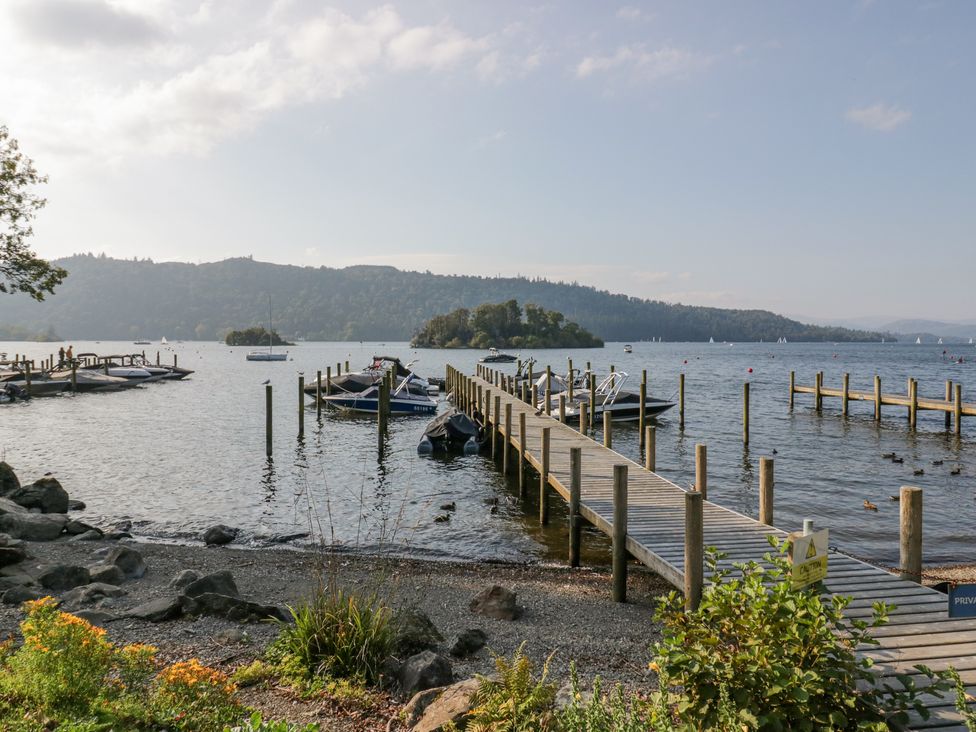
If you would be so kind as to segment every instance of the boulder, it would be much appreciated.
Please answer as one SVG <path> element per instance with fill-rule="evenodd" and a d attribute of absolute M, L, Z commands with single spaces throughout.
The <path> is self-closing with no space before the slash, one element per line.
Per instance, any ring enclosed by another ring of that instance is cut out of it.
<path fill-rule="evenodd" d="M 0 546 L 0 566 L 7 566 L 16 564 L 23 561 L 28 558 L 28 554 L 24 548 L 16 546 Z"/>
<path fill-rule="evenodd" d="M 96 604 L 107 598 L 116 598 L 126 594 L 125 590 L 113 585 L 99 582 L 93 582 L 86 585 L 78 586 L 63 595 L 62 600 L 67 607 L 83 607 Z"/>
<path fill-rule="evenodd" d="M 0 599 L 4 604 L 11 605 L 19 605 L 25 602 L 40 599 L 48 594 L 44 592 L 28 586 L 16 586 L 5 591 Z"/>
<path fill-rule="evenodd" d="M 429 650 L 426 650 L 407 659 L 401 667 L 399 677 L 400 687 L 403 693 L 411 696 L 419 691 L 449 684 L 453 681 L 453 673 L 450 662 L 444 657 Z"/>
<path fill-rule="evenodd" d="M 0 461 L 0 496 L 6 496 L 10 493 L 20 488 L 20 483 L 15 473 L 9 464 L 4 461 Z"/>
<path fill-rule="evenodd" d="M 428 616 L 417 607 L 411 606 L 398 611 L 395 616 L 396 637 L 394 645 L 394 653 L 402 659 L 416 654 L 422 651 L 436 648 L 444 639 Z"/>
<path fill-rule="evenodd" d="M 17 574 L 0 577 L 0 593 L 1 593 L 13 587 L 36 584 L 34 578 L 26 574 Z"/>
<path fill-rule="evenodd" d="M 68 537 L 68 541 L 76 542 L 85 541 L 100 541 L 103 537 L 102 533 L 97 529 L 93 529 L 82 533 Z"/>
<path fill-rule="evenodd" d="M 65 526 L 65 533 L 73 535 L 79 535 L 91 531 L 96 531 L 102 535 L 102 531 L 84 522 L 76 520 L 69 520 Z"/>
<path fill-rule="evenodd" d="M 43 513 L 55 513 L 62 514 L 68 511 L 68 494 L 54 477 L 46 476 L 29 485 L 20 487 L 10 493 L 7 497 L 16 503 L 28 509 L 37 508 Z"/>
<path fill-rule="evenodd" d="M 479 629 L 468 629 L 459 634 L 454 640 L 450 647 L 449 652 L 452 656 L 460 658 L 466 657 L 471 655 L 482 649 L 487 644 L 487 636 L 485 632 Z"/>
<path fill-rule="evenodd" d="M 81 511 L 86 509 L 86 505 L 83 501 L 69 498 L 68 505 L 68 511 Z"/>
<path fill-rule="evenodd" d="M 9 535 L 14 538 L 30 541 L 50 541 L 59 537 L 67 520 L 66 516 L 59 514 L 35 514 L 25 513 L 21 514 L 7 513 L 0 516 L 0 531 Z"/>
<path fill-rule="evenodd" d="M 186 585 L 182 594 L 188 597 L 195 597 L 205 594 L 213 594 L 222 595 L 238 599 L 240 595 L 231 571 L 223 570 L 199 578 Z"/>
<path fill-rule="evenodd" d="M 440 732 L 444 730 L 465 729 L 465 716 L 474 708 L 476 701 L 476 697 L 480 684 L 479 680 L 475 678 L 470 678 L 452 685 L 442 690 L 427 705 L 419 719 L 412 728 L 412 732 Z"/>
<path fill-rule="evenodd" d="M 118 619 L 118 617 L 110 613 L 101 610 L 89 609 L 83 609 L 71 613 L 93 625 L 99 626 L 103 626 L 108 623 Z"/>
<path fill-rule="evenodd" d="M 238 622 L 254 622 L 271 619 L 287 621 L 291 618 L 282 608 L 271 605 L 264 605 L 230 596 L 212 593 L 205 593 L 194 596 L 181 595 L 180 599 L 183 612 L 188 615 L 195 616 L 205 615 L 219 617 Z"/>
<path fill-rule="evenodd" d="M 144 576 L 147 570 L 146 564 L 140 552 L 125 546 L 119 546 L 112 549 L 105 557 L 105 563 L 112 564 L 120 568 L 127 578 L 134 579 L 138 579 Z"/>
<path fill-rule="evenodd" d="M 123 539 L 132 539 L 132 534 L 126 531 L 113 530 L 106 533 L 103 537 L 104 539 L 112 541 L 119 541 Z"/>
<path fill-rule="evenodd" d="M 239 529 L 221 524 L 210 527 L 205 531 L 202 538 L 206 545 L 224 545 L 233 541 L 239 533 Z"/>
<path fill-rule="evenodd" d="M 18 514 L 24 514 L 28 513 L 28 510 L 22 506 L 7 498 L 0 498 L 0 515 L 9 513 Z"/>
<path fill-rule="evenodd" d="M 85 567 L 75 565 L 55 564 L 43 568 L 36 578 L 38 584 L 47 589 L 57 592 L 68 590 L 91 582 L 89 570 Z"/>
<path fill-rule="evenodd" d="M 9 535 L 4 533 L 0 533 L 0 546 L 23 546 L 23 541 L 19 539 L 14 539 Z"/>
<path fill-rule="evenodd" d="M 470 602 L 469 609 L 474 613 L 501 620 L 514 620 L 521 615 L 521 609 L 516 603 L 516 593 L 498 585 L 494 585 L 477 594 Z"/>
<path fill-rule="evenodd" d="M 412 730 L 414 726 L 421 718 L 426 709 L 447 687 L 437 687 L 417 692 L 402 709 L 398 716 L 407 729 Z"/>
<path fill-rule="evenodd" d="M 171 620 L 179 617 L 182 613 L 182 604 L 180 598 L 174 597 L 165 597 L 152 600 L 135 607 L 127 613 L 127 617 L 140 619 L 155 623 Z"/>
<path fill-rule="evenodd" d="M 98 582 L 117 586 L 123 583 L 126 579 L 125 573 L 117 566 L 113 564 L 98 564 L 89 568 L 91 578 L 93 583 Z"/>
<path fill-rule="evenodd" d="M 174 590 L 181 591 L 189 585 L 201 577 L 197 571 L 191 569 L 187 569 L 180 572 L 169 582 L 168 586 Z"/>
<path fill-rule="evenodd" d="M 237 644 L 244 643 L 248 638 L 247 633 L 239 628 L 233 627 L 224 629 L 217 633 L 214 637 L 217 642 L 228 644 Z"/>

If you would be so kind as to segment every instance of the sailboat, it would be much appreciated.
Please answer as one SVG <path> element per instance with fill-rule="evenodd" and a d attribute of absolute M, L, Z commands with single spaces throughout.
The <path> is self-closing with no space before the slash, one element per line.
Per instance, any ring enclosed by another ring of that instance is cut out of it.
<path fill-rule="evenodd" d="M 921 344 L 921 340 L 920 337 L 921 336 L 917 337 L 915 343 L 917 344 Z"/>
<path fill-rule="evenodd" d="M 271 299 L 269 294 L 269 346 L 267 351 L 252 351 L 246 354 L 246 360 L 251 361 L 287 361 L 287 353 L 273 353 L 273 335 Z"/>
<path fill-rule="evenodd" d="M 943 345 L 943 339 L 940 337 L 939 336 L 938 343 L 939 345 Z"/>
<path fill-rule="evenodd" d="M 709 339 L 709 343 L 714 343 L 714 340 L 711 336 Z"/>
<path fill-rule="evenodd" d="M 167 345 L 168 343 L 168 342 L 165 336 L 161 338 L 160 343 L 162 345 Z"/>

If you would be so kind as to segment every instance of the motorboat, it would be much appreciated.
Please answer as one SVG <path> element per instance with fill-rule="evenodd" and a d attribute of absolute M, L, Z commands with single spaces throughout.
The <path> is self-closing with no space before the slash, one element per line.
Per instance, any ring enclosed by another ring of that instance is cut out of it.
<path fill-rule="evenodd" d="M 194 371 L 180 367 L 160 364 L 154 365 L 146 359 L 140 354 L 132 354 L 129 358 L 131 365 L 144 369 L 153 375 L 159 375 L 162 380 L 180 380 L 194 373 Z"/>
<path fill-rule="evenodd" d="M 632 353 L 633 349 L 632 345 L 628 344 L 624 345 L 624 349 L 623 349 L 625 353 Z"/>
<path fill-rule="evenodd" d="M 428 424 L 418 446 L 418 454 L 430 454 L 436 451 L 445 452 L 462 451 L 466 454 L 474 454 L 478 452 L 486 440 L 486 434 L 483 426 L 458 409 L 452 407 L 437 417 Z"/>
<path fill-rule="evenodd" d="M 14 382 L 4 382 L 0 387 L 0 404 L 11 403 L 19 401 L 28 401 L 31 397 L 24 387 Z"/>
<path fill-rule="evenodd" d="M 479 363 L 511 363 L 517 361 L 518 357 L 513 355 L 499 352 L 496 348 L 489 348 L 489 354 L 479 359 Z"/>
<path fill-rule="evenodd" d="M 139 380 L 129 379 L 108 375 L 103 372 L 86 369 L 76 369 L 75 374 L 75 392 L 96 392 L 113 391 L 138 386 Z M 52 378 L 66 380 L 71 384 L 72 374 L 71 370 L 64 370 L 51 373 Z"/>
<path fill-rule="evenodd" d="M 427 392 L 427 387 L 412 374 L 400 381 L 389 397 L 389 410 L 391 415 L 432 414 L 436 412 L 437 402 Z M 338 390 L 321 397 L 322 403 L 333 408 L 348 411 L 374 414 L 378 413 L 381 383 L 381 379 L 377 379 L 372 385 L 361 391 Z"/>
<path fill-rule="evenodd" d="M 416 360 L 404 365 L 399 358 L 386 356 L 373 356 L 372 361 L 361 371 L 329 376 L 323 375 L 321 379 L 321 393 L 325 395 L 335 392 L 360 393 L 368 389 L 380 381 L 385 373 L 393 369 L 397 386 L 407 378 L 411 378 L 411 391 L 418 391 L 422 389 L 431 396 L 438 396 L 441 385 L 433 383 L 414 373 L 411 369 Z M 314 379 L 305 385 L 305 393 L 314 398 L 319 390 Z"/>
<path fill-rule="evenodd" d="M 167 372 L 163 369 L 159 369 L 140 366 L 133 364 L 125 365 L 126 356 L 112 356 L 100 357 L 93 353 L 78 354 L 78 358 L 90 357 L 96 361 L 80 367 L 78 371 L 96 371 L 106 375 L 140 383 L 147 383 L 163 379 Z"/>
<path fill-rule="evenodd" d="M 626 372 L 617 371 L 609 374 L 594 389 L 594 414 L 598 419 L 605 412 L 611 414 L 614 421 L 634 421 L 640 418 L 640 394 L 622 389 L 629 377 Z M 568 421 L 577 420 L 582 409 L 590 410 L 590 393 L 588 388 L 574 390 L 573 399 L 566 404 L 565 414 Z M 675 406 L 675 402 L 647 396 L 644 403 L 645 417 L 653 417 L 662 413 Z M 556 401 L 558 392 L 549 391 L 553 401 L 550 407 L 550 411 L 559 406 Z M 544 396 L 537 406 L 540 410 L 545 408 Z"/>
<path fill-rule="evenodd" d="M 273 348 L 273 335 L 274 337 L 271 301 L 269 294 L 269 313 L 268 336 L 269 343 L 267 351 L 251 351 L 246 354 L 246 361 L 260 361 L 264 362 L 277 361 L 287 361 L 288 357 L 288 353 L 274 353 Z M 167 342 L 164 336 L 162 343 Z"/>
<path fill-rule="evenodd" d="M 70 381 L 52 378 L 49 371 L 36 371 L 31 373 L 29 396 L 35 397 L 52 395 L 62 392 L 70 386 Z M 18 367 L 13 369 L 0 372 L 0 389 L 8 383 L 27 394 L 26 372 Z"/>
<path fill-rule="evenodd" d="M 146 340 L 139 340 L 132 342 L 136 345 L 150 345 L 151 343 L 150 341 Z"/>

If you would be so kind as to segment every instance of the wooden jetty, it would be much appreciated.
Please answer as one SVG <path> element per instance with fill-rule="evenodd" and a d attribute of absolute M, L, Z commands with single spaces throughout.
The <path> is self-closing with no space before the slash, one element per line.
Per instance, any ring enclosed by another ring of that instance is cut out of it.
<path fill-rule="evenodd" d="M 874 402 L 874 421 L 881 421 L 881 408 L 885 405 L 907 407 L 909 424 L 912 430 L 916 429 L 918 412 L 924 410 L 944 412 L 946 429 L 950 429 L 950 422 L 954 421 L 955 434 L 961 434 L 963 416 L 976 416 L 976 404 L 962 402 L 962 386 L 951 381 L 946 382 L 944 399 L 918 396 L 918 382 L 914 379 L 908 379 L 906 395 L 882 392 L 881 378 L 877 374 L 874 378 L 874 387 L 872 391 L 850 390 L 850 374 L 844 373 L 840 389 L 823 387 L 823 372 L 817 372 L 813 386 L 803 386 L 795 384 L 795 372 L 791 371 L 789 389 L 789 407 L 794 408 L 794 394 L 807 393 L 814 395 L 814 406 L 818 412 L 822 410 L 823 398 L 840 398 L 843 416 L 849 415 L 849 401 L 861 401 Z"/>
<path fill-rule="evenodd" d="M 787 533 L 772 526 L 772 461 L 761 470 L 763 523 L 709 501 L 703 492 L 685 490 L 516 397 L 514 378 L 479 365 L 478 376 L 468 376 L 448 365 L 447 385 L 458 407 L 470 413 L 477 410 L 487 417 L 493 456 L 501 455 L 503 469 L 518 474 L 520 498 L 538 495 L 540 521 L 548 521 L 548 497 L 554 492 L 570 504 L 570 564 L 578 566 L 580 523 L 583 519 L 613 539 L 613 598 L 626 599 L 626 554 L 631 556 L 686 593 L 686 603 L 695 607 L 701 591 L 703 546 L 711 546 L 728 555 L 723 564 L 761 559 L 770 549 L 767 537 L 785 538 Z M 870 619 L 873 603 L 881 601 L 896 605 L 888 624 L 875 633 L 881 646 L 865 648 L 881 678 L 900 688 L 896 675 L 909 674 L 922 686 L 926 680 L 912 667 L 922 663 L 937 671 L 954 666 L 971 694 L 976 692 L 976 619 L 948 619 L 946 595 L 904 577 L 920 571 L 921 551 L 920 515 L 908 521 L 903 514 L 902 577 L 838 552 L 831 553 L 825 592 L 854 597 L 845 614 L 852 618 Z M 911 729 L 965 730 L 962 719 L 949 695 L 942 699 L 930 695 L 925 700 L 932 716 L 926 721 L 914 718 Z M 532 467 L 538 476 L 534 490 L 530 490 L 525 468 Z M 705 487 L 703 462 L 697 484 Z M 653 465 L 653 457 L 648 451 L 646 464 Z M 903 511 L 915 502 L 906 498 Z"/>

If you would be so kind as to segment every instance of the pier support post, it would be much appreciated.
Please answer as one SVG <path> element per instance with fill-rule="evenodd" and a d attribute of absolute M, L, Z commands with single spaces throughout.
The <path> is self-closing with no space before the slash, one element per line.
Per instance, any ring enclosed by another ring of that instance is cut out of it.
<path fill-rule="evenodd" d="M 687 612 L 692 612 L 698 609 L 701 598 L 704 572 L 703 540 L 703 495 L 697 491 L 685 492 L 685 536 L 684 559 L 684 584 L 685 608 Z"/>
<path fill-rule="evenodd" d="M 743 387 L 743 446 L 749 446 L 749 419 L 750 415 L 749 411 L 750 391 L 750 382 L 744 382 Z"/>
<path fill-rule="evenodd" d="M 581 527 L 582 518 L 580 514 L 581 488 L 581 447 L 571 447 L 570 452 L 570 488 L 569 511 L 569 567 L 580 567 Z"/>
<path fill-rule="evenodd" d="M 591 373 L 589 381 L 589 390 L 590 394 L 589 409 L 590 424 L 593 425 L 595 431 L 596 415 L 596 375 Z"/>
<path fill-rule="evenodd" d="M 874 418 L 876 422 L 881 422 L 881 417 L 882 396 L 881 387 L 881 377 L 875 374 L 874 383 Z"/>
<path fill-rule="evenodd" d="M 849 413 L 849 373 L 844 373 L 842 384 L 842 416 L 846 418 Z"/>
<path fill-rule="evenodd" d="M 550 462 L 550 427 L 546 427 L 542 429 L 541 452 L 541 469 L 539 475 L 539 519 L 541 525 L 547 525 L 549 520 L 548 485 Z"/>
<path fill-rule="evenodd" d="M 902 579 L 921 583 L 922 573 L 922 488 L 903 486 L 900 491 L 900 572 Z"/>
<path fill-rule="evenodd" d="M 822 387 L 823 371 L 815 373 L 814 395 L 816 412 L 819 413 L 822 411 L 822 396 L 821 391 Z"/>
<path fill-rule="evenodd" d="M 502 457 L 503 469 L 503 474 L 507 477 L 510 472 L 510 461 L 512 428 L 512 406 L 511 402 L 506 402 L 504 410 L 505 417 L 504 430 L 504 436 Z"/>
<path fill-rule="evenodd" d="M 568 393 L 568 398 L 571 403 L 574 395 L 574 383 L 573 362 L 571 358 L 568 361 L 568 381 L 567 385 Z"/>
<path fill-rule="evenodd" d="M 327 366 L 326 371 L 326 379 L 325 390 L 326 396 L 331 396 L 331 390 L 332 370 L 331 366 Z M 454 393 L 455 399 L 455 404 L 457 407 L 460 401 L 459 394 L 459 390 L 456 381 L 456 376 L 455 379 L 455 389 Z"/>
<path fill-rule="evenodd" d="M 501 424 L 501 402 L 500 395 L 496 394 L 494 397 L 494 402 L 492 428 L 492 458 L 495 459 L 497 455 L 498 445 L 500 436 L 500 432 L 499 428 Z"/>
<path fill-rule="evenodd" d="M 961 384 L 955 384 L 954 416 L 954 430 L 956 435 L 961 435 L 962 429 L 962 388 Z"/>
<path fill-rule="evenodd" d="M 612 448 L 612 413 L 605 409 L 603 413 L 604 441 L 604 446 L 608 448 Z"/>
<path fill-rule="evenodd" d="M 642 381 L 640 385 L 639 398 L 640 398 L 639 413 L 639 450 L 642 450 L 643 447 L 646 422 L 646 398 L 647 400 L 646 382 Z"/>
<path fill-rule="evenodd" d="M 378 447 L 382 452 L 384 439 L 387 429 L 387 414 L 389 398 L 389 388 L 386 380 L 381 380 L 379 387 L 379 398 L 377 408 L 377 421 L 378 443 Z"/>
<path fill-rule="evenodd" d="M 266 456 L 271 457 L 273 453 L 273 437 L 272 414 L 272 384 L 267 384 L 265 389 L 266 423 Z"/>
<path fill-rule="evenodd" d="M 909 403 L 907 410 L 907 418 L 910 422 L 912 418 L 911 396 L 912 388 L 912 384 L 915 380 L 911 377 L 908 377 L 906 385 L 906 396 Z"/>
<path fill-rule="evenodd" d="M 579 424 L 579 429 L 581 435 L 588 435 L 588 424 L 589 410 L 588 405 L 581 402 L 578 410 Z"/>
<path fill-rule="evenodd" d="M 533 383 L 531 386 L 531 404 L 532 408 L 538 410 L 538 389 L 537 384 Z"/>
<path fill-rule="evenodd" d="M 950 430 L 952 414 L 950 407 L 953 396 L 953 384 L 952 380 L 947 380 L 945 387 L 945 399 L 946 403 L 945 420 L 945 428 L 947 432 Z"/>
<path fill-rule="evenodd" d="M 544 406 L 546 416 L 551 416 L 552 408 L 552 393 L 548 386 L 545 390 L 544 401 Z"/>
<path fill-rule="evenodd" d="M 759 522 L 766 525 L 774 526 L 774 463 L 773 459 L 761 456 L 760 461 L 759 502 Z"/>
<path fill-rule="evenodd" d="M 528 382 L 522 380 L 521 385 L 521 390 L 520 397 L 522 402 L 529 403 L 529 391 Z"/>
<path fill-rule="evenodd" d="M 651 472 L 656 472 L 656 428 L 653 426 L 648 426 L 645 428 L 644 445 L 645 469 Z"/>
<path fill-rule="evenodd" d="M 794 408 L 795 382 L 795 371 L 791 370 L 789 373 L 789 409 L 791 412 Z"/>
<path fill-rule="evenodd" d="M 519 436 L 518 459 L 518 478 L 519 496 L 520 502 L 524 501 L 527 496 L 525 461 L 526 448 L 525 444 L 526 438 L 526 413 L 519 411 Z"/>
<path fill-rule="evenodd" d="M 559 396 L 559 422 L 565 424 L 566 422 L 566 396 L 563 392 Z"/>
<path fill-rule="evenodd" d="M 304 435 L 305 401 L 304 403 L 304 376 L 299 376 L 298 381 L 298 411 L 298 422 L 299 426 L 298 437 L 303 439 Z"/>
<path fill-rule="evenodd" d="M 627 496 L 628 468 L 627 464 L 616 464 L 613 468 L 613 517 L 612 540 L 612 581 L 613 589 L 612 594 L 614 602 L 626 602 L 627 568 L 626 542 L 627 532 Z"/>
<path fill-rule="evenodd" d="M 695 473 L 696 477 L 695 486 L 695 490 L 699 492 L 704 500 L 707 500 L 707 446 L 698 442 L 695 446 Z"/>
<path fill-rule="evenodd" d="M 685 423 L 685 374 L 681 373 L 679 376 L 679 429 L 684 431 Z"/>
<path fill-rule="evenodd" d="M 546 368 L 546 372 L 545 391 L 550 394 L 552 390 L 552 373 L 551 366 L 547 364 Z M 547 409 L 547 415 L 551 412 Z"/>
<path fill-rule="evenodd" d="M 77 393 L 77 362 L 72 362 L 71 369 L 71 389 L 73 393 Z"/>
<path fill-rule="evenodd" d="M 915 432 L 917 424 L 918 402 L 918 382 L 912 378 L 910 385 L 910 405 L 909 409 L 910 419 L 910 429 Z"/>
<path fill-rule="evenodd" d="M 317 418 L 321 418 L 322 402 L 322 390 L 321 386 L 322 378 L 322 371 L 318 369 L 316 379 L 316 410 Z"/>

